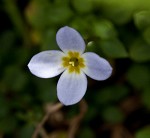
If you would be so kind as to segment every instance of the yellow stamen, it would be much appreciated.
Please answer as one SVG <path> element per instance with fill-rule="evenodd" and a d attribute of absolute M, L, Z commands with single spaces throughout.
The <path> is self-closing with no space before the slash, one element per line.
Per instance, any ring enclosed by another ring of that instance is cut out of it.
<path fill-rule="evenodd" d="M 69 72 L 70 73 L 75 72 L 76 73 L 80 73 L 80 69 L 85 67 L 84 60 L 80 55 L 78 52 L 75 52 L 69 51 L 67 56 L 63 57 L 62 59 L 62 63 L 65 68 L 68 68 Z"/>
<path fill-rule="evenodd" d="M 77 58 L 71 58 L 69 62 L 69 64 L 73 66 L 74 67 L 78 66 L 79 64 L 79 62 Z"/>

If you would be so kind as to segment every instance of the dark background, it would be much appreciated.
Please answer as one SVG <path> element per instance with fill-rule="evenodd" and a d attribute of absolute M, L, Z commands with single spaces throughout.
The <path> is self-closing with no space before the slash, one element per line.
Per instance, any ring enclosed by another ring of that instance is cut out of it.
<path fill-rule="evenodd" d="M 44 124 L 43 128 L 44 134 L 40 133 L 40 137 L 46 138 L 66 138 L 70 132 L 69 132 L 72 121 L 79 113 L 79 116 L 87 104 L 87 111 L 78 124 L 79 129 L 75 131 L 74 137 L 79 138 L 150 138 L 150 2 L 147 0 L 108 0 L 20 0 L 1 0 L 0 3 L 0 76 L 0 138 L 30 138 L 34 131 L 36 126 L 47 112 L 46 107 L 52 107 L 55 103 L 59 102 L 56 95 L 56 87 L 59 76 L 51 79 L 41 79 L 32 75 L 28 69 L 27 65 L 32 56 L 43 50 L 59 49 L 56 43 L 56 33 L 58 29 L 66 25 L 74 28 L 80 32 L 87 44 L 86 51 L 92 51 L 107 59 L 113 67 L 113 74 L 107 81 L 95 81 L 88 78 L 88 89 L 84 98 L 84 105 L 80 104 L 64 107 L 52 114 Z"/>

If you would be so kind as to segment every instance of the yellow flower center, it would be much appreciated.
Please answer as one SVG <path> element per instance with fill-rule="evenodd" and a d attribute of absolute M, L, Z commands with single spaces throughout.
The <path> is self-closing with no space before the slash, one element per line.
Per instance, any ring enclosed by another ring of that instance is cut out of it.
<path fill-rule="evenodd" d="M 73 66 L 73 67 L 77 67 L 79 64 L 79 63 L 78 59 L 73 57 L 73 58 L 70 59 L 69 64 Z"/>
<path fill-rule="evenodd" d="M 63 67 L 67 68 L 69 70 L 69 74 L 70 73 L 74 72 L 79 74 L 80 73 L 80 69 L 85 67 L 84 60 L 80 55 L 78 52 L 75 52 L 69 51 L 67 56 L 63 57 L 62 60 Z"/>

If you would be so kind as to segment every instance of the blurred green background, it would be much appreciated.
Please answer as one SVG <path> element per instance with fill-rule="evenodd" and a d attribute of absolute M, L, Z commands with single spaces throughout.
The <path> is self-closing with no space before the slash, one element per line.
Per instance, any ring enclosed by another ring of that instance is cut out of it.
<path fill-rule="evenodd" d="M 81 122 L 79 131 L 76 134 L 75 138 L 150 138 L 150 1 L 146 0 L 76 0 L 0 0 L 0 7 L 1 23 L 0 30 L 0 138 L 30 138 L 37 124 L 41 120 L 45 113 L 45 104 L 52 104 L 58 102 L 56 94 L 56 87 L 59 76 L 51 79 L 41 79 L 31 74 L 27 67 L 27 65 L 32 56 L 43 50 L 55 49 L 59 49 L 56 43 L 56 33 L 58 29 L 66 25 L 75 28 L 81 33 L 87 44 L 86 51 L 92 51 L 107 59 L 113 67 L 113 74 L 108 80 L 99 82 L 88 78 L 88 90 L 84 98 L 87 102 L 88 108 L 87 112 Z M 54 119 L 49 119 L 46 123 L 44 128 L 49 138 L 63 138 L 67 137 L 67 133 L 68 126 L 66 122 L 78 114 L 79 104 L 67 107 L 63 107 L 61 111 L 54 115 Z M 56 137 L 52 136 L 53 133 Z"/>

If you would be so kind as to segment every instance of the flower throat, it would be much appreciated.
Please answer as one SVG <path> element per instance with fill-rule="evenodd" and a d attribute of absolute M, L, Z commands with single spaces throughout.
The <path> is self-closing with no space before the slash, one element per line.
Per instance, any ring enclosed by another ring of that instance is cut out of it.
<path fill-rule="evenodd" d="M 73 57 L 73 58 L 70 59 L 69 64 L 74 67 L 77 67 L 79 64 L 79 60 L 78 59 Z"/>
<path fill-rule="evenodd" d="M 70 73 L 74 72 L 79 74 L 80 73 L 80 69 L 85 67 L 84 60 L 80 55 L 78 52 L 75 52 L 69 51 L 67 56 L 63 57 L 62 59 L 63 63 L 62 61 L 64 67 L 69 69 L 69 73 Z"/>

